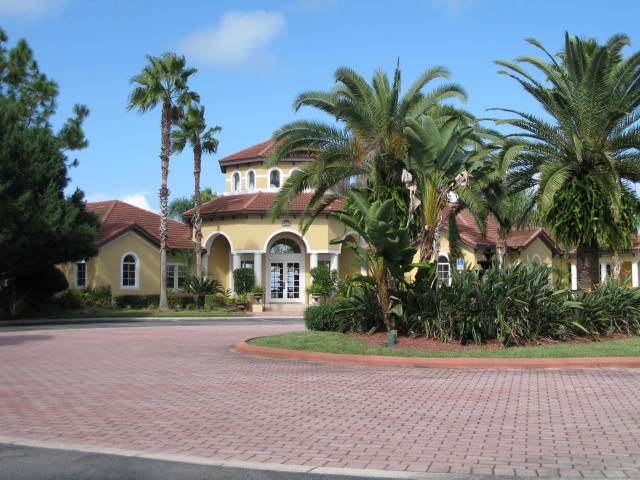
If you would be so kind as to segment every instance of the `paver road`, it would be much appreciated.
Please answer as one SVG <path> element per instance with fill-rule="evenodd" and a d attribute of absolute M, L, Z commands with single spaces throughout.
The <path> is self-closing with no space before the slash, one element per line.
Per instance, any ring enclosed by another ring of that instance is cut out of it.
<path fill-rule="evenodd" d="M 247 357 L 229 348 L 240 338 L 301 329 L 301 325 L 260 325 L 243 325 L 73 329 L 0 333 L 0 436 L 232 460 L 298 465 L 492 475 L 640 478 L 640 371 L 619 369 L 599 370 L 485 370 L 401 369 L 308 363 Z"/>

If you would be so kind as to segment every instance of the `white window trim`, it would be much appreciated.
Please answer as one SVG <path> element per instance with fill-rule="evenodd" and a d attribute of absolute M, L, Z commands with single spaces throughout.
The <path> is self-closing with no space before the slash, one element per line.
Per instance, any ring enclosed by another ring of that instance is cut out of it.
<path fill-rule="evenodd" d="M 125 253 L 121 256 L 120 263 L 120 288 L 123 290 L 136 290 L 140 289 L 140 260 L 138 255 L 134 252 L 129 251 Z M 125 286 L 123 283 L 123 266 L 124 258 L 129 255 L 132 255 L 135 259 L 135 282 L 134 286 Z"/>
<path fill-rule="evenodd" d="M 439 271 L 438 270 L 438 266 L 442 264 L 443 265 L 445 265 L 445 262 L 440 262 L 440 257 L 445 257 L 447 260 L 446 264 L 448 267 L 448 276 L 447 285 L 450 286 L 452 281 L 452 275 L 450 261 L 449 255 L 447 253 L 441 252 L 438 256 L 436 264 L 436 276 L 439 281 L 438 275 Z"/>
<path fill-rule="evenodd" d="M 257 175 L 254 169 L 250 169 L 246 172 L 245 179 L 245 183 L 246 191 L 252 192 L 256 190 L 257 179 Z M 250 186 L 249 177 L 250 173 L 253 173 L 254 177 L 254 183 L 253 187 Z"/>
<path fill-rule="evenodd" d="M 74 262 L 73 267 L 73 288 L 78 289 L 86 289 L 88 285 L 88 265 L 86 261 L 82 260 L 83 261 Z M 85 285 L 80 287 L 77 283 L 77 265 L 81 263 L 86 265 L 85 266 Z"/>
<path fill-rule="evenodd" d="M 279 168 L 275 167 L 270 169 L 269 170 L 267 174 L 267 186 L 269 191 L 276 191 L 280 189 L 281 188 L 284 181 L 284 176 L 283 171 Z M 271 174 L 274 170 L 279 172 L 279 180 L 280 186 L 278 187 L 272 187 L 271 184 Z"/>
<path fill-rule="evenodd" d="M 179 287 L 177 286 L 176 285 L 178 277 L 175 273 L 174 276 L 174 286 L 171 286 L 167 285 L 167 288 L 170 288 L 175 290 L 179 290 Z M 186 267 L 184 263 L 167 263 L 167 268 L 171 266 L 172 267 L 178 267 L 183 266 L 181 267 Z"/>
<path fill-rule="evenodd" d="M 240 193 L 242 190 L 242 176 L 239 170 L 235 170 L 237 171 L 232 172 L 230 179 L 231 179 L 231 186 L 230 190 L 235 193 Z M 238 189 L 235 189 L 235 183 L 234 179 L 236 175 L 237 173 L 238 179 Z"/>

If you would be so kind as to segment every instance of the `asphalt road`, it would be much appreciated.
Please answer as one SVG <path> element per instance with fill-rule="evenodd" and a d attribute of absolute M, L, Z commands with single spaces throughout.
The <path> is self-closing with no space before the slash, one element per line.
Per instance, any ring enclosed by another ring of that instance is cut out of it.
<path fill-rule="evenodd" d="M 362 480 L 372 478 L 379 480 L 389 480 L 394 477 L 370 477 L 320 474 L 316 473 L 297 473 L 203 465 L 102 454 L 39 448 L 0 444 L 0 480 L 213 480 Z M 471 480 L 471 476 L 445 475 L 427 475 L 415 478 L 451 480 Z M 472 480 L 485 480 L 490 477 L 476 476 Z M 507 476 L 500 479 L 509 480 Z"/>
<path fill-rule="evenodd" d="M 84 329 L 90 328 L 142 327 L 171 326 L 201 326 L 206 325 L 217 326 L 240 325 L 301 324 L 303 319 L 294 317 L 252 317 L 236 318 L 218 317 L 213 319 L 153 318 L 109 318 L 91 319 L 45 320 L 41 322 L 5 321 L 0 322 L 0 332 L 69 329 L 80 328 Z"/>

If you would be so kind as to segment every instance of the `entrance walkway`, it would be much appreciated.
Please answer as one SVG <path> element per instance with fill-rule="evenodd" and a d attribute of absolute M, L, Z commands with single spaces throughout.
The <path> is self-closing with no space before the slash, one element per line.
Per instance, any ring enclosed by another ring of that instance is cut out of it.
<path fill-rule="evenodd" d="M 229 349 L 237 339 L 303 329 L 301 325 L 261 325 L 245 325 L 75 329 L 0 333 L 0 436 L 215 459 L 323 467 L 340 467 L 457 474 L 537 476 L 640 478 L 640 372 L 631 370 L 603 370 L 477 371 L 424 369 L 400 369 L 294 362 L 247 357 Z"/>

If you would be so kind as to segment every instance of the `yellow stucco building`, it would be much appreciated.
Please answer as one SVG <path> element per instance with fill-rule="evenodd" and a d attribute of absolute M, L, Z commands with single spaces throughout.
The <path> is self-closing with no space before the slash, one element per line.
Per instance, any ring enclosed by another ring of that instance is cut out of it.
<path fill-rule="evenodd" d="M 275 167 L 265 167 L 265 161 L 274 148 L 273 142 L 266 141 L 219 160 L 225 179 L 225 192 L 202 206 L 203 266 L 205 272 L 233 291 L 233 270 L 246 266 L 254 270 L 256 284 L 264 287 L 266 309 L 298 308 L 308 303 L 306 289 L 311 283 L 310 270 L 316 266 L 326 264 L 343 276 L 362 272 L 354 251 L 331 244 L 332 239 L 350 237 L 350 231 L 327 213 L 317 218 L 303 236 L 298 229 L 299 219 L 311 196 L 311 192 L 300 195 L 292 204 L 288 213 L 275 222 L 269 221 L 268 212 L 280 186 L 309 158 L 291 158 Z M 97 240 L 100 253 L 92 259 L 62 266 L 73 288 L 110 284 L 114 295 L 159 293 L 159 215 L 119 201 L 88 203 L 87 208 L 99 214 L 101 225 Z M 490 219 L 482 233 L 472 216 L 464 210 L 456 215 L 460 235 L 462 259 L 451 259 L 447 236 L 449 211 L 445 211 L 438 260 L 438 274 L 441 281 L 449 281 L 451 265 L 459 263 L 455 268 L 476 267 L 494 253 L 498 232 L 497 225 Z M 577 289 L 577 273 L 574 253 L 564 251 L 543 228 L 524 228 L 512 231 L 508 237 L 506 263 L 537 262 L 563 269 L 571 279 L 571 286 Z M 169 224 L 167 287 L 177 289 L 183 288 L 186 270 L 180 250 L 193 249 L 193 232 L 189 224 L 171 220 Z M 630 285 L 638 286 L 638 264 L 640 245 L 637 238 L 631 250 L 620 253 L 623 278 L 628 278 Z M 609 253 L 601 252 L 601 275 L 603 280 L 612 273 L 612 261 Z M 193 211 L 183 214 L 187 222 L 191 220 Z"/>

